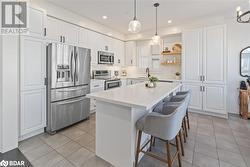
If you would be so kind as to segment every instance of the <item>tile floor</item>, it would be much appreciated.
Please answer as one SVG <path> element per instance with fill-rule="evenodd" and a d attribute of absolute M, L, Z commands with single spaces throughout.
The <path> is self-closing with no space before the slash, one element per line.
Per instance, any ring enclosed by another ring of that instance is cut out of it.
<path fill-rule="evenodd" d="M 185 145 L 185 156 L 182 157 L 182 167 L 250 167 L 250 121 L 246 121 L 234 116 L 230 116 L 229 120 L 195 114 L 190 114 L 191 126 L 187 142 Z M 103 160 L 95 156 L 95 117 L 93 114 L 89 120 L 78 124 L 59 132 L 55 135 L 51 136 L 47 134 L 42 134 L 27 140 L 21 142 L 19 148 L 31 163 L 36 167 L 48 167 L 52 166 L 59 167 L 110 167 L 111 165 Z M 164 167 L 168 165 L 151 158 L 144 156 L 139 165 L 141 167 Z M 156 146 L 153 150 L 161 155 L 165 156 L 164 144 L 160 141 L 156 141 Z"/>

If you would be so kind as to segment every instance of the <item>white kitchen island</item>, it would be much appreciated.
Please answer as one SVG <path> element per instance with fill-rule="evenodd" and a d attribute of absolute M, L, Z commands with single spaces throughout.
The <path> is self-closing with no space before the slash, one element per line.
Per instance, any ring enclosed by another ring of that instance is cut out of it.
<path fill-rule="evenodd" d="M 179 90 L 182 84 L 178 83 L 168 83 L 158 82 L 156 88 L 146 88 L 145 83 L 141 83 L 125 87 L 112 89 L 105 91 L 94 93 L 87 95 L 87 97 L 96 99 L 96 155 L 110 163 L 116 167 L 133 167 L 134 163 L 136 148 L 136 127 L 135 125 L 137 120 L 147 113 L 152 111 L 152 108 L 165 97 L 174 92 Z M 147 135 L 144 135 L 144 141 L 147 137 Z"/>

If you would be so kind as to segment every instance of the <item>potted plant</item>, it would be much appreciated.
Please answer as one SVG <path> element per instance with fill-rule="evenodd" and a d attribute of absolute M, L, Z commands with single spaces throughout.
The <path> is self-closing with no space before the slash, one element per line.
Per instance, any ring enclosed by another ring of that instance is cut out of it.
<path fill-rule="evenodd" d="M 147 79 L 149 79 L 148 87 L 152 87 L 150 88 L 155 87 L 156 87 L 156 82 L 160 81 L 159 80 L 157 77 L 151 76 Z"/>
<path fill-rule="evenodd" d="M 176 72 L 175 75 L 176 75 L 176 79 L 178 79 L 179 81 L 181 74 L 180 72 Z"/>

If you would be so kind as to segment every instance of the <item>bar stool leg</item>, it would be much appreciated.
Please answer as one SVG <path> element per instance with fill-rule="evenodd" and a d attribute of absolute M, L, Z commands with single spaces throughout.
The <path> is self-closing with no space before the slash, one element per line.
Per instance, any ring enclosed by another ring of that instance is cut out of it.
<path fill-rule="evenodd" d="M 184 116 L 184 124 L 185 134 L 187 138 L 188 136 L 186 123 L 186 120 Z"/>
<path fill-rule="evenodd" d="M 187 119 L 188 129 L 190 129 L 189 116 L 188 110 L 187 108 L 186 115 Z"/>
<path fill-rule="evenodd" d="M 138 131 L 138 135 L 137 148 L 135 160 L 135 167 L 137 167 L 138 163 L 138 161 L 140 150 L 140 145 L 141 141 L 142 131 L 140 130 Z"/>
<path fill-rule="evenodd" d="M 170 145 L 169 141 L 166 141 L 166 145 L 167 157 L 168 167 L 172 167 L 172 163 L 170 151 Z"/>
<path fill-rule="evenodd" d="M 151 135 L 150 142 L 150 144 L 149 151 L 153 150 L 152 149 L 154 137 Z"/>
<path fill-rule="evenodd" d="M 184 150 L 183 141 L 182 134 L 182 130 L 180 130 L 179 133 L 180 140 L 181 148 L 182 156 L 184 156 Z"/>
<path fill-rule="evenodd" d="M 183 128 L 182 134 L 184 139 L 184 143 L 186 143 L 186 137 L 185 133 L 184 122 L 182 122 L 182 130 Z"/>
<path fill-rule="evenodd" d="M 177 154 L 178 158 L 178 159 L 179 167 L 181 167 L 182 166 L 181 161 L 180 148 L 179 141 L 179 137 L 180 136 L 176 135 L 176 140 L 177 152 L 178 156 Z"/>

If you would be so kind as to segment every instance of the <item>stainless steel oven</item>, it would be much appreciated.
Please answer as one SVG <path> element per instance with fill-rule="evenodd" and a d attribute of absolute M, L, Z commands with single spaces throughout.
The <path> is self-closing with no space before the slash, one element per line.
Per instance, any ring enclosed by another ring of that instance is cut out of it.
<path fill-rule="evenodd" d="M 105 90 L 106 90 L 114 88 L 121 87 L 121 80 L 119 79 L 115 79 L 113 80 L 106 80 L 105 83 Z"/>
<path fill-rule="evenodd" d="M 98 51 L 98 64 L 112 64 L 110 65 L 114 64 L 114 53 L 106 52 L 102 51 Z"/>

